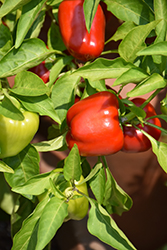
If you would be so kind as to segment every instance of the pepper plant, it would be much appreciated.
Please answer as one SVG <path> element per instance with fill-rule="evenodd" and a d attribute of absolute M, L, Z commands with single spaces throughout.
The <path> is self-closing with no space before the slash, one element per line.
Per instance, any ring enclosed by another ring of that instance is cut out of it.
<path fill-rule="evenodd" d="M 136 151 L 144 151 L 151 147 L 162 169 L 167 173 L 167 144 L 159 140 L 160 134 L 167 132 L 161 125 L 161 121 L 167 121 L 166 111 L 157 115 L 154 109 L 148 115 L 147 108 L 151 100 L 157 96 L 160 91 L 165 91 L 167 83 L 167 0 L 74 0 L 23 0 L 1 0 L 0 15 L 1 20 L 0 27 L 0 154 L 1 182 L 3 186 L 1 197 L 1 209 L 11 215 L 11 233 L 13 241 L 12 250 L 36 250 L 49 249 L 51 240 L 63 223 L 70 219 L 81 219 L 88 213 L 87 227 L 89 232 L 116 249 L 123 250 L 136 249 L 122 231 L 118 228 L 111 215 L 115 213 L 120 215 L 130 209 L 133 201 L 125 191 L 118 185 L 108 167 L 105 155 L 116 153 L 120 150 L 125 150 L 128 154 L 127 137 L 126 130 L 134 131 L 132 142 L 137 149 L 135 131 L 140 131 L 140 140 L 149 141 L 148 146 Z M 67 150 L 69 146 L 68 156 L 56 165 L 54 170 L 40 175 L 40 159 L 39 152 L 61 151 Z M 42 116 L 50 117 L 54 122 L 48 131 L 48 140 L 35 143 L 31 141 L 38 128 L 38 122 Z M 104 45 L 105 17 L 109 13 L 121 20 L 120 25 L 112 37 Z M 51 19 L 47 33 L 47 43 L 40 38 L 41 30 L 47 16 Z M 119 41 L 118 50 L 103 51 L 105 45 L 111 41 Z M 105 79 L 115 79 L 113 86 L 119 86 L 118 93 L 105 85 Z M 148 93 L 150 98 L 136 104 L 130 99 Z M 126 98 L 121 98 L 121 92 L 129 83 L 134 83 L 132 90 L 128 92 Z M 97 157 L 96 165 L 90 167 L 88 155 L 93 155 Z M 30 126 L 23 126 L 26 113 L 32 114 L 29 119 Z M 115 59 L 108 59 L 103 57 L 113 53 L 119 54 Z M 40 68 L 44 69 L 45 74 L 48 69 L 47 77 L 41 77 Z M 14 76 L 14 86 L 9 85 L 10 76 Z M 87 189 L 91 189 L 94 197 L 89 197 Z M 162 106 L 166 106 L 166 98 L 160 102 Z M 5 192 L 10 195 L 10 201 L 6 199 Z M 104 14 L 100 5 L 106 8 Z M 23 138 L 28 134 L 28 140 Z M 151 131 L 156 132 L 156 137 Z M 61 13 L 58 12 L 61 5 Z M 126 145 L 123 143 L 126 137 Z M 11 128 L 10 123 L 15 125 Z"/>

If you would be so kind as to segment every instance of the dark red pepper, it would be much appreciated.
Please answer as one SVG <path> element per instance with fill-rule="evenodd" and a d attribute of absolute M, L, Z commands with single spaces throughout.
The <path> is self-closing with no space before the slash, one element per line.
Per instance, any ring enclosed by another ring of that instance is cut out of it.
<path fill-rule="evenodd" d="M 73 105 L 67 112 L 67 122 L 69 130 L 66 136 L 66 141 L 70 150 L 76 143 L 79 149 L 80 155 L 85 156 L 91 156 L 106 155 L 113 154 L 117 152 L 122 148 L 124 141 L 123 131 L 120 126 L 119 121 L 118 111 L 119 107 L 117 98 L 114 94 L 107 91 L 103 91 L 92 95 L 86 98 L 81 100 Z"/>
<path fill-rule="evenodd" d="M 50 71 L 46 68 L 45 63 L 45 61 L 43 61 L 43 62 L 36 66 L 28 70 L 34 73 L 40 77 L 42 79 L 44 83 L 47 83 L 49 80 Z"/>
<path fill-rule="evenodd" d="M 82 0 L 65 0 L 60 3 L 58 13 L 58 18 L 60 30 L 62 37 L 64 43 L 70 54 L 76 58 L 82 61 L 87 61 L 96 58 L 100 55 L 104 48 L 105 36 L 105 17 L 102 9 L 100 5 L 98 5 L 97 11 L 94 18 L 91 29 L 89 34 L 86 28 L 85 21 L 83 9 L 83 5 L 84 1 Z"/>
<path fill-rule="evenodd" d="M 151 143 L 149 139 L 139 130 L 134 127 L 133 125 L 131 126 L 127 126 L 123 125 L 124 137 L 124 147 L 123 145 L 122 151 L 132 153 L 142 152 L 146 151 L 151 148 Z M 148 125 L 144 125 L 138 124 L 136 126 L 143 130 L 153 137 L 153 138 L 157 140 L 160 138 L 161 132 L 159 129 L 152 127 Z M 146 118 L 153 116 L 157 115 L 156 114 L 154 107 L 150 104 L 152 103 L 148 103 L 143 109 L 146 113 Z M 140 107 L 145 101 L 145 99 L 141 98 L 136 98 L 132 100 L 131 100 L 136 106 Z M 150 123 L 151 123 L 160 127 L 161 127 L 161 123 L 159 119 L 157 118 L 152 118 L 146 121 Z"/>

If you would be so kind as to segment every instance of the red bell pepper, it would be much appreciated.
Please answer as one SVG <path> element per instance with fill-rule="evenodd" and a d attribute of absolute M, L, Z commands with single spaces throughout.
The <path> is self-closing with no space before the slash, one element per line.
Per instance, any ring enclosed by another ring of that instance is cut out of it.
<path fill-rule="evenodd" d="M 90 33 L 87 32 L 84 15 L 83 6 L 84 0 L 74 0 L 76 1 L 69 0 L 65 0 L 60 3 L 58 13 L 58 18 L 59 26 L 63 41 L 70 54 L 76 58 L 82 61 L 87 61 L 95 58 L 99 56 L 104 49 L 105 35 L 105 25 L 106 23 L 104 14 L 100 4 L 99 4 L 95 15 L 93 21 L 91 28 Z"/>
<path fill-rule="evenodd" d="M 146 151 L 151 148 L 151 143 L 149 139 L 139 130 L 133 126 L 133 123 L 132 126 L 129 126 L 123 125 L 124 137 L 124 145 L 122 149 L 122 151 L 132 153 L 142 152 Z M 157 140 L 160 138 L 161 132 L 159 129 L 152 127 L 148 125 L 143 125 L 139 123 L 138 125 L 135 125 L 139 128 L 143 130 L 153 137 L 153 138 Z M 146 113 L 146 118 L 153 116 L 157 115 L 156 114 L 155 110 L 151 103 L 148 103 L 143 109 Z M 131 100 L 136 106 L 140 107 L 145 101 L 145 99 L 141 98 L 133 98 L 135 99 Z M 159 119 L 157 118 L 152 118 L 146 121 L 160 127 L 161 127 L 161 123 Z"/>
<path fill-rule="evenodd" d="M 123 131 L 120 126 L 118 112 L 119 106 L 117 98 L 114 94 L 107 91 L 103 91 L 92 95 L 76 103 L 68 110 L 67 115 L 67 124 L 69 128 L 66 137 L 66 141 L 70 150 L 76 143 L 77 145 L 81 156 L 93 156 L 106 155 L 113 154 L 117 152 L 122 148 L 124 141 Z"/>
<path fill-rule="evenodd" d="M 45 63 L 45 61 L 43 61 L 43 62 L 36 66 L 28 70 L 34 73 L 40 77 L 42 79 L 44 83 L 47 83 L 49 80 L 50 71 L 46 68 Z"/>

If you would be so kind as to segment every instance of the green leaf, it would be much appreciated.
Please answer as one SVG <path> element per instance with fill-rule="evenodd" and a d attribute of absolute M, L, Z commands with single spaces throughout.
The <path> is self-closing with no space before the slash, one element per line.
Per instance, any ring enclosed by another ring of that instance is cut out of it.
<path fill-rule="evenodd" d="M 102 241 L 116 249 L 123 250 L 132 250 L 136 249 L 121 230 L 118 227 L 114 221 L 104 208 L 99 204 L 95 201 L 89 198 L 89 199 L 91 206 L 89 213 L 89 216 L 87 226 L 89 232 L 93 235 L 97 237 Z"/>
<path fill-rule="evenodd" d="M 89 34 L 90 32 L 91 26 L 95 15 L 97 10 L 98 5 L 100 1 L 101 0 L 93 0 L 95 1 L 89 0 L 85 0 L 83 4 L 84 14 L 85 19 L 86 27 L 88 31 Z"/>
<path fill-rule="evenodd" d="M 85 183 L 91 180 L 99 171 L 102 167 L 102 164 L 96 164 L 91 170 L 88 175 L 87 175 L 83 181 L 76 185 L 78 185 L 78 186 L 83 184 L 84 183 Z"/>
<path fill-rule="evenodd" d="M 63 222 L 65 218 L 68 214 L 67 207 L 68 209 L 68 204 L 65 203 L 64 200 L 61 200 L 56 197 L 52 197 L 45 207 L 41 216 L 39 223 L 38 231 L 38 235 L 37 244 L 35 249 L 38 250 L 44 249 L 45 246 L 49 243 L 63 223 Z"/>
<path fill-rule="evenodd" d="M 11 41 L 10 40 L 1 48 L 0 49 L 0 60 L 4 57 L 6 53 L 10 50 L 12 45 L 11 46 Z"/>
<path fill-rule="evenodd" d="M 128 98 L 129 97 L 133 97 L 143 95 L 152 91 L 153 91 L 157 89 L 164 88 L 167 86 L 167 83 L 163 77 L 156 73 L 153 74 L 145 80 L 143 81 L 134 88 L 134 89 L 127 93 Z"/>
<path fill-rule="evenodd" d="M 27 34 L 25 38 L 25 39 L 32 38 L 38 38 L 39 36 L 44 23 L 46 14 L 46 10 L 44 9 L 42 9 L 35 20 L 34 21 Z"/>
<path fill-rule="evenodd" d="M 90 86 L 97 90 L 98 91 L 106 91 L 107 89 L 105 84 L 105 80 L 103 78 L 102 80 L 90 81 L 89 82 Z"/>
<path fill-rule="evenodd" d="M 22 7 L 22 6 L 31 1 L 32 0 L 11 0 L 13 1 L 9 0 L 5 0 L 4 4 L 1 6 L 0 11 L 0 18 L 1 18 L 11 12 Z"/>
<path fill-rule="evenodd" d="M 50 71 L 49 82 L 47 85 L 50 86 L 54 85 L 53 84 L 57 79 L 59 75 L 62 70 L 73 58 L 72 56 L 65 56 L 67 57 L 58 58 L 56 62 L 53 67 L 52 67 Z"/>
<path fill-rule="evenodd" d="M 163 0 L 154 0 L 154 4 L 155 16 L 155 20 L 161 20 L 161 21 L 156 27 L 156 32 L 157 36 L 158 36 L 163 33 L 164 33 L 165 37 L 166 36 L 166 32 L 167 16 L 167 1 Z"/>
<path fill-rule="evenodd" d="M 55 53 L 55 51 L 47 49 L 45 43 L 41 40 L 37 38 L 32 38 L 24 41 L 18 49 L 14 47 L 1 59 L 0 64 L 0 78 L 2 78 L 14 75 L 18 73 L 23 70 L 26 70 L 35 66 L 39 64 L 46 59 L 46 58 Z"/>
<path fill-rule="evenodd" d="M 155 140 L 152 140 L 151 138 L 152 149 L 153 151 L 156 155 L 159 163 L 163 170 L 167 173 L 167 161 L 166 157 L 167 151 L 167 144 L 163 142 L 159 142 Z"/>
<path fill-rule="evenodd" d="M 100 162 L 95 165 L 100 165 L 99 168 L 100 168 L 99 170 L 94 177 L 90 179 L 89 184 L 94 195 L 95 195 L 96 199 L 100 205 L 101 203 L 102 205 L 105 189 L 105 183 L 106 181 L 104 168 L 102 167 L 102 163 Z"/>
<path fill-rule="evenodd" d="M 12 38 L 11 33 L 9 29 L 9 28 L 2 24 L 0 26 L 0 39 L 1 37 L 0 42 L 0 61 L 1 59 L 7 52 L 12 46 Z"/>
<path fill-rule="evenodd" d="M 156 65 L 153 61 L 153 60 L 152 56 L 146 56 L 143 58 L 142 65 L 141 65 L 143 69 L 144 70 L 150 75 L 154 73 L 159 73 L 159 74 L 161 73 L 158 67 L 158 65 Z"/>
<path fill-rule="evenodd" d="M 24 120 L 24 116 L 20 110 L 16 107 L 10 98 L 7 98 L 9 97 L 5 95 L 3 100 L 0 104 L 0 114 L 13 120 L 17 120 L 19 121 Z"/>
<path fill-rule="evenodd" d="M 154 42 L 154 44 L 160 42 L 165 41 L 166 39 L 166 29 L 167 23 L 166 21 L 162 19 L 156 27 L 156 33 L 158 34 Z"/>
<path fill-rule="evenodd" d="M 94 61 L 94 62 L 84 66 L 76 70 L 73 74 L 74 75 L 83 76 L 81 77 L 89 79 L 89 81 L 94 81 L 102 79 L 117 78 L 129 69 L 133 67 L 134 66 L 130 63 L 125 62 L 124 59 L 120 58 L 117 58 L 112 60 L 101 58 L 99 58 Z"/>
<path fill-rule="evenodd" d="M 63 191 L 58 190 L 60 189 L 55 185 L 55 183 L 56 182 L 55 177 L 53 181 L 50 177 L 49 181 L 50 183 L 50 187 L 49 191 L 51 191 L 51 194 L 49 194 L 49 198 L 52 194 L 53 197 L 53 195 L 58 198 L 61 199 L 63 198 L 64 200 L 65 196 L 62 192 Z M 61 174 L 60 173 L 57 179 L 59 179 L 59 176 L 61 179 L 63 175 Z M 64 181 L 63 179 L 62 183 Z"/>
<path fill-rule="evenodd" d="M 167 152 L 167 144 L 163 142 L 156 141 L 153 137 L 146 133 L 145 131 L 141 130 L 141 131 L 150 141 L 152 145 L 152 149 L 153 153 L 157 156 L 157 159 L 159 163 L 163 170 L 167 173 L 167 156 L 166 158 Z"/>
<path fill-rule="evenodd" d="M 15 207 L 17 207 L 16 211 L 13 210 L 11 216 L 11 232 L 13 237 L 21 228 L 23 221 L 32 213 L 34 206 L 34 205 L 31 201 L 24 197 L 19 195 L 17 195 L 17 198 L 15 202 Z"/>
<path fill-rule="evenodd" d="M 162 55 L 167 56 L 167 41 L 162 41 L 164 42 L 161 42 L 151 45 L 148 47 L 138 52 L 137 55 Z"/>
<path fill-rule="evenodd" d="M 65 160 L 64 169 L 64 177 L 67 181 L 74 180 L 79 181 L 82 173 L 81 165 L 81 161 L 78 148 L 76 144 L 75 143 L 69 154 L 66 158 Z"/>
<path fill-rule="evenodd" d="M 24 107 L 29 111 L 37 113 L 42 116 L 47 116 L 51 117 L 54 121 L 60 124 L 61 122 L 58 116 L 56 111 L 54 109 L 53 104 L 51 98 L 47 95 L 44 95 L 40 96 L 34 96 L 36 97 L 28 96 L 18 96 L 18 98 L 21 102 Z"/>
<path fill-rule="evenodd" d="M 18 185 L 12 188 L 12 191 L 18 193 L 22 194 L 39 195 L 43 193 L 49 189 L 50 187 L 50 183 L 49 179 L 51 178 L 51 179 L 55 178 L 55 174 L 52 170 L 51 172 L 44 173 L 42 174 L 38 174 L 30 178 L 22 185 Z"/>
<path fill-rule="evenodd" d="M 159 55 L 152 55 L 153 60 L 155 65 L 156 65 L 160 72 L 160 74 L 163 74 L 166 68 L 166 62 L 167 60 L 165 56 Z M 160 31 L 154 42 L 154 44 L 161 42 L 166 40 L 166 36 L 167 22 L 163 20 L 162 19 L 160 23 L 163 22 L 163 27 Z"/>
<path fill-rule="evenodd" d="M 45 152 L 57 150 L 61 149 L 65 144 L 66 146 L 66 142 L 65 139 L 66 133 L 62 135 L 61 135 L 58 137 L 47 141 L 43 141 L 38 143 L 33 143 L 33 145 L 39 153 L 40 152 Z"/>
<path fill-rule="evenodd" d="M 134 113 L 135 117 L 136 117 L 140 120 L 142 121 L 146 116 L 146 112 L 141 108 L 136 106 L 137 105 L 133 105 L 131 106 L 130 107 L 130 111 Z"/>
<path fill-rule="evenodd" d="M 14 173 L 14 170 L 10 167 L 4 162 L 0 160 L 0 172 L 13 173 Z"/>
<path fill-rule="evenodd" d="M 47 3 L 47 5 L 53 6 L 56 5 L 62 1 L 63 0 L 48 0 Z"/>
<path fill-rule="evenodd" d="M 111 40 L 116 41 L 121 40 L 125 38 L 125 37 L 132 29 L 136 27 L 137 26 L 133 23 L 135 22 L 130 21 L 127 21 L 125 22 L 121 25 L 120 25 L 114 34 L 108 41 L 113 41 Z"/>
<path fill-rule="evenodd" d="M 35 74 L 29 71 L 22 71 L 18 73 L 15 78 L 15 82 L 14 86 L 10 89 L 10 91 L 18 95 L 29 96 L 40 96 L 45 94 L 49 91 L 47 87 L 41 79 Z"/>
<path fill-rule="evenodd" d="M 119 215 L 121 215 L 124 211 L 128 211 L 131 207 L 132 205 L 132 201 L 131 199 L 117 183 L 113 177 L 109 169 L 108 168 L 106 169 L 107 179 L 106 184 L 104 197 L 103 204 L 106 208 L 109 213 L 115 213 Z"/>
<path fill-rule="evenodd" d="M 22 11 L 21 17 L 19 19 L 17 27 L 16 36 L 15 47 L 16 49 L 20 46 L 24 39 L 28 31 L 32 25 L 34 21 L 37 17 L 38 14 L 46 1 L 47 0 L 34 0 L 27 3 L 27 4 L 23 6 Z"/>
<path fill-rule="evenodd" d="M 113 85 L 114 86 L 120 85 L 120 84 L 124 85 L 130 83 L 138 83 L 140 82 L 149 76 L 146 72 L 138 67 L 134 68 L 131 68 L 125 72 L 119 77 L 116 79 Z"/>
<path fill-rule="evenodd" d="M 48 47 L 53 49 L 62 51 L 66 50 L 66 47 L 63 42 L 60 32 L 59 26 L 56 24 L 52 22 L 48 32 L 48 37 L 47 35 L 48 40 L 47 41 Z"/>
<path fill-rule="evenodd" d="M 154 14 L 153 12 L 145 2 L 140 0 L 104 0 L 108 7 L 107 9 L 113 13 L 117 18 L 122 20 L 125 21 L 133 21 L 136 25 L 144 24 L 148 23 L 154 20 Z"/>
<path fill-rule="evenodd" d="M 85 87 L 83 92 L 82 95 L 81 99 L 83 99 L 87 97 L 96 93 L 97 93 L 97 91 L 96 87 L 100 88 L 99 87 L 99 83 L 104 80 L 105 81 L 104 79 L 100 80 L 91 81 L 86 79 L 85 79 Z M 107 89 L 108 88 L 104 89 L 107 90 Z"/>
<path fill-rule="evenodd" d="M 54 107 L 61 122 L 63 122 L 64 121 L 66 117 L 67 111 L 73 103 L 72 97 L 74 90 L 74 89 L 80 79 L 81 78 L 73 74 L 70 74 L 70 72 L 68 72 L 66 73 L 58 79 L 53 87 L 51 95 L 51 97 Z"/>
<path fill-rule="evenodd" d="M 138 52 L 146 46 L 145 44 L 145 40 L 153 29 L 155 28 L 159 21 L 154 21 L 150 23 L 145 25 L 141 25 L 134 28 L 130 31 L 122 41 L 119 46 L 118 51 L 121 57 L 125 60 L 129 62 L 133 62 L 136 58 L 137 56 L 137 52 Z"/>
<path fill-rule="evenodd" d="M 52 125 L 48 127 L 48 137 L 47 135 L 48 140 L 55 139 L 55 138 L 60 136 L 61 134 L 62 136 L 62 132 L 63 133 L 59 127 L 59 125 L 55 123 L 52 123 L 54 124 L 50 124 Z"/>
<path fill-rule="evenodd" d="M 14 170 L 14 173 L 5 173 L 5 178 L 11 187 L 13 187 L 18 186 L 23 184 L 31 177 L 37 174 L 39 174 L 39 155 L 35 148 L 31 145 L 29 144 L 26 148 L 22 150 L 19 154 L 13 157 L 5 158 L 4 161 L 6 164 Z"/>
<path fill-rule="evenodd" d="M 86 158 L 87 157 L 81 157 L 81 159 L 82 163 L 81 161 L 82 173 L 82 174 L 85 179 L 89 174 L 91 172 L 91 168 L 90 164 Z"/>
<path fill-rule="evenodd" d="M 49 200 L 45 199 L 39 203 L 31 215 L 24 220 L 21 230 L 14 236 L 12 250 L 35 250 L 35 249 L 37 238 L 36 239 L 37 233 L 37 226 L 39 225 L 39 221 L 41 217 L 43 211 L 48 201 Z M 34 244 L 32 244 L 32 240 L 34 240 Z"/>

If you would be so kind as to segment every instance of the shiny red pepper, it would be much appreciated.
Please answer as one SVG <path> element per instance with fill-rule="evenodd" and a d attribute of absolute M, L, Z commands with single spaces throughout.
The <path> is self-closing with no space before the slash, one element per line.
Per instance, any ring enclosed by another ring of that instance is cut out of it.
<path fill-rule="evenodd" d="M 142 152 L 146 151 L 151 148 L 151 143 L 149 139 L 139 130 L 137 129 L 133 126 L 124 126 L 123 124 L 124 138 L 124 147 L 123 145 L 122 151 L 132 153 Z M 152 127 L 148 125 L 144 125 L 138 124 L 136 126 L 143 130 L 153 137 L 153 138 L 157 140 L 160 138 L 161 132 L 159 129 Z M 156 114 L 154 107 L 150 104 L 152 103 L 148 103 L 143 109 L 146 113 L 146 118 L 153 116 L 157 115 Z M 136 106 L 140 107 L 145 101 L 145 99 L 141 98 L 133 98 L 135 99 L 131 100 Z M 161 123 L 159 119 L 157 118 L 152 118 L 146 121 L 150 123 L 151 123 L 160 127 L 161 127 Z"/>
<path fill-rule="evenodd" d="M 119 107 L 117 98 L 114 94 L 107 91 L 103 91 L 92 95 L 86 98 L 81 100 L 73 105 L 67 112 L 67 122 L 69 130 L 66 136 L 66 141 L 70 150 L 74 144 L 77 144 L 81 156 L 93 156 L 106 155 L 113 154 L 117 152 L 122 148 L 124 141 L 123 131 L 120 126 L 119 121 L 118 111 Z"/>
<path fill-rule="evenodd" d="M 98 5 L 97 11 L 94 18 L 91 28 L 90 33 L 87 31 L 85 23 L 83 8 L 83 0 L 65 0 L 60 3 L 58 13 L 58 18 L 60 30 L 64 44 L 72 56 L 82 61 L 87 61 L 96 58 L 100 55 L 104 48 L 105 36 L 105 17 L 102 9 L 100 5 Z"/>

